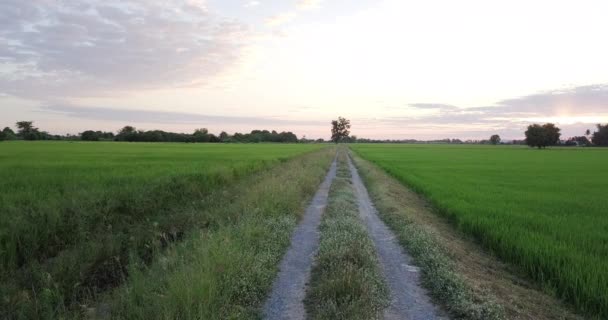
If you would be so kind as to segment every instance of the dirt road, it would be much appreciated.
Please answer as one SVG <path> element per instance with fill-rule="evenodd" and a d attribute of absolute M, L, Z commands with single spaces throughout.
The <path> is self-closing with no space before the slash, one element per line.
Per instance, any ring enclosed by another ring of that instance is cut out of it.
<path fill-rule="evenodd" d="M 375 245 L 380 263 L 391 294 L 391 303 L 384 315 L 386 319 L 428 320 L 435 319 L 448 319 L 431 301 L 426 291 L 420 285 L 419 269 L 412 264 L 412 258 L 402 249 L 394 235 L 379 217 L 356 168 L 349 156 L 348 161 L 352 177 L 352 182 L 356 192 L 361 217 Z"/>
<path fill-rule="evenodd" d="M 264 307 L 264 318 L 270 320 L 283 320 L 288 319 L 303 320 L 307 317 L 303 301 L 306 295 L 306 285 L 309 280 L 314 257 L 318 249 L 319 241 L 318 227 L 324 210 L 327 204 L 329 189 L 336 175 L 337 160 L 335 158 L 327 175 L 306 211 L 303 218 L 291 239 L 291 244 L 280 265 L 280 271 L 273 285 L 271 294 Z"/>

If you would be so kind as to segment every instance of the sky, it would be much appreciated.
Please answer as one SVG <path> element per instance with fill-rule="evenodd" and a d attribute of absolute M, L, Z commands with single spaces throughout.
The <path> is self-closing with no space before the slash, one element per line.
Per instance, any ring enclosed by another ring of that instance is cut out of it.
<path fill-rule="evenodd" d="M 582 135 L 598 123 L 608 123 L 608 44 L 606 40 L 608 0 L 510 0 L 187 0 L 1 0 L 0 5 L 0 126 L 13 126 L 16 121 L 33 120 L 40 129 L 59 134 L 74 133 L 90 130 L 116 131 L 128 124 L 144 130 L 159 129 L 186 133 L 204 127 L 213 132 L 247 132 L 254 129 L 287 130 L 308 138 L 329 138 L 331 120 L 341 116 L 351 119 L 353 135 L 377 139 L 485 139 L 496 133 L 507 139 L 522 139 L 527 124 L 553 122 L 562 128 L 563 137 Z"/>

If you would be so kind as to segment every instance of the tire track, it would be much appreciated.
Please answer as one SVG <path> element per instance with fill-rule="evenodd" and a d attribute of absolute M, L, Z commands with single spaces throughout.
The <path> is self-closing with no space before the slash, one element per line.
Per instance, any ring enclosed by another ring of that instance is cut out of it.
<path fill-rule="evenodd" d="M 366 189 L 349 155 L 348 162 L 352 177 L 352 181 L 356 194 L 361 218 L 366 226 L 368 232 L 374 243 L 383 272 L 391 294 L 391 302 L 384 314 L 385 319 L 429 320 L 434 319 L 448 319 L 441 310 L 432 303 L 425 289 L 420 286 L 420 280 L 419 269 L 412 264 L 412 258 L 403 251 L 392 232 L 379 217 Z"/>
<path fill-rule="evenodd" d="M 306 294 L 306 286 L 309 280 L 314 257 L 318 249 L 319 241 L 318 227 L 324 210 L 327 204 L 329 189 L 336 175 L 337 157 L 332 163 L 324 181 L 320 186 L 312 201 L 306 210 L 302 220 L 291 239 L 291 245 L 280 264 L 280 271 L 273 284 L 272 291 L 264 306 L 263 312 L 265 319 L 272 320 L 286 319 L 303 320 L 307 317 L 303 301 Z"/>

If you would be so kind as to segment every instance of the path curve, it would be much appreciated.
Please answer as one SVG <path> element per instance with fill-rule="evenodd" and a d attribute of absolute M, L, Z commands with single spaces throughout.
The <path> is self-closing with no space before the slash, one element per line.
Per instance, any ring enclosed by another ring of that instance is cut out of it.
<path fill-rule="evenodd" d="M 391 292 L 391 302 L 384 314 L 385 319 L 429 320 L 436 319 L 448 319 L 431 301 L 425 289 L 420 286 L 420 280 L 419 269 L 412 264 L 412 258 L 403 250 L 392 232 L 379 217 L 366 189 L 358 173 L 357 169 L 353 164 L 349 155 L 348 162 L 351 173 L 353 186 L 355 189 L 361 218 L 366 226 L 368 232 L 374 243 L 385 278 Z"/>
<path fill-rule="evenodd" d="M 270 320 L 288 319 L 303 320 L 307 317 L 303 301 L 306 294 L 306 286 L 309 281 L 314 257 L 318 249 L 319 241 L 318 227 L 320 223 L 322 214 L 327 205 L 329 189 L 336 175 L 337 159 L 334 159 L 326 176 L 307 209 L 300 223 L 291 239 L 291 245 L 280 264 L 280 271 L 273 284 L 272 291 L 264 306 L 264 318 Z"/>

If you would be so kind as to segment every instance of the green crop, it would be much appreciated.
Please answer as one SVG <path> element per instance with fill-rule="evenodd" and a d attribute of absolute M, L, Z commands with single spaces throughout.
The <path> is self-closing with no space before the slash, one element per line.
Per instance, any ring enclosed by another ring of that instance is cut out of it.
<path fill-rule="evenodd" d="M 123 283 L 133 264 L 144 266 L 152 262 L 158 251 L 183 238 L 191 230 L 198 228 L 215 228 L 221 219 L 205 211 L 209 196 L 256 172 L 270 168 L 295 156 L 322 148 L 318 145 L 256 144 L 233 144 L 89 143 L 57 142 L 5 142 L 0 145 L 0 313 L 10 318 L 54 318 L 84 301 L 95 300 L 97 295 Z"/>
<path fill-rule="evenodd" d="M 503 259 L 518 266 L 547 290 L 577 307 L 581 312 L 601 318 L 608 318 L 608 169 L 608 150 L 597 148 L 556 148 L 541 150 L 519 147 L 423 145 L 357 145 L 352 148 L 361 156 L 373 162 L 427 198 L 460 229 L 474 236 L 480 243 Z"/>

